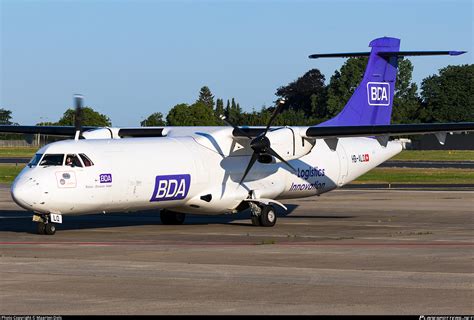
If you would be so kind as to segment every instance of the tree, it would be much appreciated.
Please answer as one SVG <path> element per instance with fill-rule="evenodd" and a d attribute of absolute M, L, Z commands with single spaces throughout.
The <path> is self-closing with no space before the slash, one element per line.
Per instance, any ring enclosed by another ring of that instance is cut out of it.
<path fill-rule="evenodd" d="M 434 75 L 424 79 L 421 86 L 422 90 L 421 94 L 423 101 L 423 106 L 426 110 L 426 121 L 431 122 L 461 122 L 474 121 L 474 64 L 469 65 L 453 66 L 448 66 L 439 70 L 439 75 Z"/>
<path fill-rule="evenodd" d="M 101 114 L 89 107 L 84 107 L 82 111 L 82 126 L 93 126 L 102 127 L 111 126 L 111 122 L 109 118 L 105 115 Z M 74 125 L 75 113 L 75 109 L 68 109 L 63 115 L 63 117 L 58 121 L 58 125 L 69 126 Z"/>
<path fill-rule="evenodd" d="M 396 83 L 393 102 L 392 117 L 392 123 L 414 123 L 421 122 L 426 117 L 421 108 L 421 100 L 417 93 L 418 88 L 416 84 L 412 82 L 412 78 L 413 66 L 410 60 L 401 58 L 398 62 L 398 70 Z"/>
<path fill-rule="evenodd" d="M 11 117 L 12 111 L 4 109 L 5 108 L 0 108 L 0 124 L 3 125 L 9 125 L 13 124 L 11 121 L 12 117 L 12 115 Z"/>
<path fill-rule="evenodd" d="M 227 102 L 226 107 L 224 113 L 226 118 L 229 118 L 230 111 L 231 107 L 230 102 L 228 99 Z"/>
<path fill-rule="evenodd" d="M 218 124 L 217 119 L 212 108 L 209 108 L 209 106 L 201 102 L 196 102 L 195 104 L 191 105 L 191 113 L 195 122 L 191 125 L 202 126 L 213 126 Z"/>
<path fill-rule="evenodd" d="M 0 125 L 18 125 L 18 123 L 14 123 L 11 121 L 12 117 L 12 115 L 11 117 L 12 111 L 4 109 L 5 108 L 0 108 Z M 23 139 L 23 135 L 21 134 L 16 134 L 6 133 L 4 134 L 0 134 L 0 139 L 3 140 L 10 140 Z"/>
<path fill-rule="evenodd" d="M 215 118 L 217 118 L 217 123 L 221 125 L 222 125 L 226 124 L 220 119 L 221 116 L 225 116 L 225 111 L 223 99 L 217 99 L 216 102 L 216 108 L 214 114 L 215 112 Z"/>
<path fill-rule="evenodd" d="M 189 109 L 190 109 L 189 105 L 188 105 L 184 103 L 176 105 L 174 107 L 170 109 L 166 118 L 167 124 L 170 126 L 185 126 L 190 125 L 190 124 L 193 120 Z"/>
<path fill-rule="evenodd" d="M 241 109 L 239 104 L 237 102 L 236 104 L 235 98 L 232 98 L 230 106 L 227 117 L 228 117 L 229 121 L 237 125 L 241 124 L 242 120 L 242 109 Z"/>
<path fill-rule="evenodd" d="M 214 97 L 211 92 L 209 88 L 207 86 L 203 86 L 200 90 L 199 97 L 197 101 L 195 102 L 200 103 L 201 103 L 210 108 L 211 110 L 214 109 Z"/>
<path fill-rule="evenodd" d="M 164 126 L 167 124 L 166 123 L 163 119 L 163 115 L 161 112 L 158 112 L 151 114 L 149 117 L 144 120 L 140 122 L 140 125 L 143 127 L 158 126 Z"/>
<path fill-rule="evenodd" d="M 217 116 L 224 115 L 224 104 L 223 99 L 217 99 L 216 104 L 216 108 L 215 112 Z"/>
<path fill-rule="evenodd" d="M 349 58 L 343 65 L 340 70 L 336 70 L 329 83 L 327 91 L 327 113 L 325 118 L 332 118 L 340 112 L 346 104 L 363 78 L 364 71 L 367 64 L 367 57 L 358 57 L 356 58 Z"/>
<path fill-rule="evenodd" d="M 326 114 L 326 90 L 324 82 L 325 78 L 318 69 L 312 69 L 307 72 L 301 77 L 287 85 L 277 89 L 276 96 L 286 98 L 285 108 L 289 108 L 297 111 L 302 110 L 306 116 L 315 116 L 319 118 Z"/>
<path fill-rule="evenodd" d="M 167 124 L 171 126 L 211 126 L 217 124 L 217 119 L 215 118 L 213 110 L 206 105 L 200 102 L 196 102 L 195 104 L 191 105 L 184 104 L 179 104 L 173 107 L 169 112 L 167 116 Z"/>
<path fill-rule="evenodd" d="M 58 123 L 56 122 L 40 122 L 35 125 L 37 126 L 58 126 Z"/>

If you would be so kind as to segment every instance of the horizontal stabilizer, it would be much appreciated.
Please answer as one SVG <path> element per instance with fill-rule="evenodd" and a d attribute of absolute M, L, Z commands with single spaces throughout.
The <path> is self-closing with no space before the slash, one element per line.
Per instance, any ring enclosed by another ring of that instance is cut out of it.
<path fill-rule="evenodd" d="M 400 56 L 425 56 L 442 55 L 446 55 L 455 56 L 460 55 L 466 53 L 466 51 L 400 51 L 396 52 L 379 52 L 378 55 L 383 57 Z"/>
<path fill-rule="evenodd" d="M 321 58 L 336 58 L 340 57 L 344 58 L 355 57 L 366 57 L 370 56 L 370 52 L 354 52 L 350 53 L 340 53 L 320 54 L 313 54 L 308 57 L 312 59 Z"/>
<path fill-rule="evenodd" d="M 457 56 L 465 53 L 468 51 L 385 51 L 381 51 L 376 54 L 382 57 L 390 57 L 394 56 L 398 57 L 409 56 L 425 56 L 444 55 Z M 314 59 L 319 58 L 339 58 L 362 57 L 369 57 L 371 52 L 353 52 L 351 53 L 341 53 L 319 54 L 313 54 L 308 57 Z"/>

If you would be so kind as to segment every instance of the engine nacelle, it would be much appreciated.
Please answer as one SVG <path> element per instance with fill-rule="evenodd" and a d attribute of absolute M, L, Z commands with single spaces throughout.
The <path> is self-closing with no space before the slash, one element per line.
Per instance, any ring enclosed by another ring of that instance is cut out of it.
<path fill-rule="evenodd" d="M 120 139 L 120 137 L 118 134 L 119 128 L 115 128 L 103 127 L 105 128 L 100 128 L 82 132 L 82 137 L 86 139 Z"/>
<path fill-rule="evenodd" d="M 297 127 L 284 127 L 267 133 L 266 135 L 269 140 L 271 144 L 271 148 L 280 155 L 283 159 L 288 160 L 296 159 L 301 157 L 309 153 L 314 146 L 315 140 L 309 140 L 302 137 Z"/>

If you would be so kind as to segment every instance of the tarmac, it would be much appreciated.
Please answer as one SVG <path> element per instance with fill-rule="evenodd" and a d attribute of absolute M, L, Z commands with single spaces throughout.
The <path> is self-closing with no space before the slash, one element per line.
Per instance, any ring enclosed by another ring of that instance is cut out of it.
<path fill-rule="evenodd" d="M 277 224 L 274 228 L 253 227 L 248 212 L 232 216 L 188 216 L 183 226 L 162 226 L 157 212 L 76 216 L 65 216 L 55 236 L 36 235 L 30 212 L 23 211 L 11 201 L 8 185 L 0 185 L 0 314 L 86 315 L 121 314 L 125 315 L 166 314 L 232 315 L 273 314 L 390 314 L 431 315 L 474 314 L 474 191 L 416 190 L 370 190 L 342 189 L 317 197 L 282 202 L 290 208 L 289 213 L 279 212 Z"/>

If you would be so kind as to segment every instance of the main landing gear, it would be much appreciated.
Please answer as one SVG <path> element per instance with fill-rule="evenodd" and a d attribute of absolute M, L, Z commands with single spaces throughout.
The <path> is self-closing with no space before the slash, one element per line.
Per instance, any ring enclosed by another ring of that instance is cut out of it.
<path fill-rule="evenodd" d="M 41 215 L 35 214 L 32 220 L 37 222 L 37 233 L 43 235 L 54 235 L 56 231 L 56 225 L 50 221 L 50 216 L 48 215 Z"/>
<path fill-rule="evenodd" d="M 251 216 L 252 223 L 254 226 L 273 227 L 275 224 L 277 219 L 276 212 L 273 206 L 269 205 L 257 204 L 250 202 Z"/>
<path fill-rule="evenodd" d="M 167 225 L 181 225 L 184 223 L 185 217 L 186 215 L 183 213 L 175 212 L 164 209 L 160 211 L 160 216 L 162 224 Z"/>

